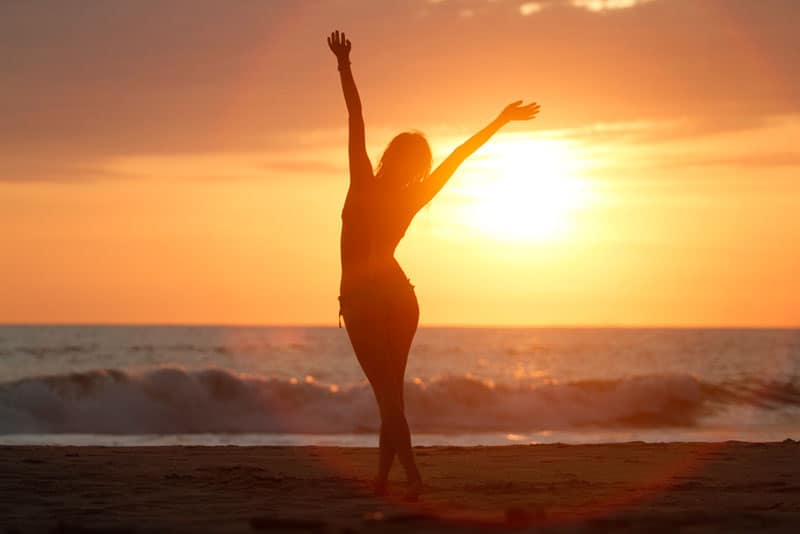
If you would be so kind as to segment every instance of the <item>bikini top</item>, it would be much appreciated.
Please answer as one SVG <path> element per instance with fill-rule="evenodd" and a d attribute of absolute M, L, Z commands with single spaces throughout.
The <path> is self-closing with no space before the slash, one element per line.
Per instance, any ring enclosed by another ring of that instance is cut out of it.
<path fill-rule="evenodd" d="M 411 191 L 387 192 L 375 187 L 359 189 L 350 188 L 342 212 L 341 252 L 343 269 L 393 259 L 394 251 L 405 233 L 416 212 L 412 206 L 413 195 Z"/>

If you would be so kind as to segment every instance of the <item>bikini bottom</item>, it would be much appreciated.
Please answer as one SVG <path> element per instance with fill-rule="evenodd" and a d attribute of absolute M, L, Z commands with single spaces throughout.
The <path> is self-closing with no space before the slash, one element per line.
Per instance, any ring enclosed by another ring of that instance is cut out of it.
<path fill-rule="evenodd" d="M 357 301 L 378 301 L 383 304 L 388 305 L 391 303 L 391 299 L 396 298 L 397 292 L 409 292 L 413 295 L 415 286 L 410 283 L 410 279 L 401 280 L 388 282 L 384 281 L 367 284 L 338 296 L 339 303 L 338 320 L 339 328 L 342 328 L 343 309 Z"/>

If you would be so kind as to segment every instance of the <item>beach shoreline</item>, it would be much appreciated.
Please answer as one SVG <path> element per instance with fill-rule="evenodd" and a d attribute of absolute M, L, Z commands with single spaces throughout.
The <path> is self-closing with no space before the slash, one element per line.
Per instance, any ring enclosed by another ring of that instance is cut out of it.
<path fill-rule="evenodd" d="M 174 531 L 215 532 L 292 531 L 345 532 L 464 532 L 529 528 L 538 531 L 627 531 L 692 529 L 702 531 L 794 531 L 800 523 L 800 443 L 791 440 L 771 443 L 722 442 L 696 443 L 547 444 L 467 447 L 415 447 L 415 452 L 428 488 L 419 503 L 405 503 L 400 465 L 395 465 L 389 497 L 372 496 L 370 486 L 378 449 L 340 447 L 222 446 L 104 447 L 82 446 L 0 446 L 0 522 L 7 532 L 151 532 Z"/>

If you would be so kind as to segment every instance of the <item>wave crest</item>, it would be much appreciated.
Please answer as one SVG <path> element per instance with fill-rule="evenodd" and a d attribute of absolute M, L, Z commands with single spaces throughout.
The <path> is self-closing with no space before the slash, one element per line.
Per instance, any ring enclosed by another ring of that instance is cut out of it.
<path fill-rule="evenodd" d="M 369 385 L 361 384 L 341 389 L 322 384 L 240 375 L 216 368 L 189 371 L 178 368 L 160 368 L 138 374 L 113 369 L 31 378 L 0 384 L 0 434 L 83 433 L 138 434 L 219 433 L 343 433 L 376 432 L 379 427 L 378 413 Z M 706 383 L 688 375 L 645 375 L 613 380 L 527 385 L 494 384 L 469 377 L 450 376 L 424 383 L 406 383 L 407 418 L 415 432 L 523 432 L 601 427 L 656 428 L 665 427 L 689 427 L 735 403 L 766 409 L 800 405 L 800 390 L 793 382 L 743 385 Z"/>

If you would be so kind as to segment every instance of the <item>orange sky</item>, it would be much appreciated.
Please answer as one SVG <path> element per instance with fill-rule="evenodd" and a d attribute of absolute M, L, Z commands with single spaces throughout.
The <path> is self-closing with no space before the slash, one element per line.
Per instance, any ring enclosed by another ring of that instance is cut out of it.
<path fill-rule="evenodd" d="M 396 254 L 418 290 L 422 324 L 517 325 L 800 325 L 800 149 L 800 74 L 794 66 L 798 9 L 790 0 L 652 0 L 648 2 L 464 0 L 382 2 L 91 2 L 76 10 L 56 1 L 0 5 L 0 225 L 0 322 L 337 324 L 339 212 L 347 184 L 345 113 L 334 60 L 325 46 L 326 31 L 343 27 L 353 41 L 352 66 L 364 101 L 369 151 L 374 162 L 395 132 L 414 128 L 427 133 L 437 161 L 509 102 L 523 97 L 542 103 L 540 119 L 507 128 L 469 161 L 413 224 Z"/>

